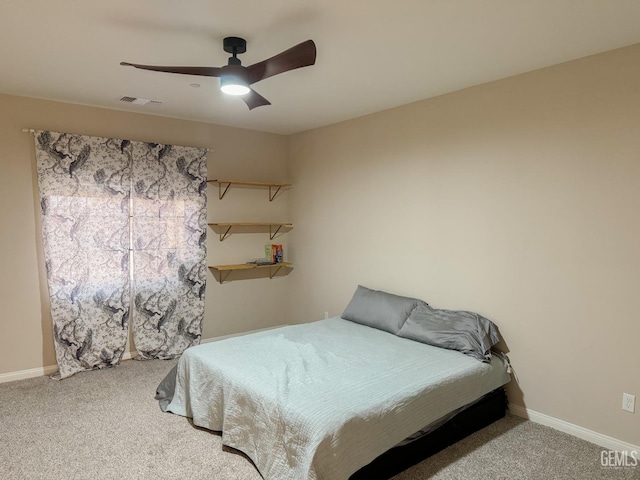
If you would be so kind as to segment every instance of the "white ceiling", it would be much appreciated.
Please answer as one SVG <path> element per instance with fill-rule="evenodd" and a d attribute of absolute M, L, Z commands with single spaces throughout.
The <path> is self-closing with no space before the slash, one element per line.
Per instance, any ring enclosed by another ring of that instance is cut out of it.
<path fill-rule="evenodd" d="M 306 130 L 596 53 L 640 42 L 640 0 L 332 0 L 68 0 L 0 0 L 0 92 L 175 117 L 285 134 Z M 162 65 L 223 66 L 229 55 L 221 49 L 224 36 L 240 36 L 248 41 L 248 51 L 240 57 L 244 65 L 251 65 L 310 38 L 315 41 L 318 51 L 316 65 L 284 73 L 252 85 L 273 104 L 249 111 L 243 101 L 220 93 L 217 79 L 143 71 L 118 65 L 120 61 Z M 135 106 L 118 101 L 123 95 L 162 101 L 161 105 Z"/>

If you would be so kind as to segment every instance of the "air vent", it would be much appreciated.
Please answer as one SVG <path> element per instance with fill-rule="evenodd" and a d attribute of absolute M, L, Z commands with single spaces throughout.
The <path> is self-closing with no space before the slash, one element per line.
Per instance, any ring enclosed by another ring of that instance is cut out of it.
<path fill-rule="evenodd" d="M 143 98 L 126 96 L 122 96 L 119 100 L 123 102 L 136 104 L 137 105 L 158 104 L 162 104 L 162 102 L 154 100 L 151 100 Z"/>

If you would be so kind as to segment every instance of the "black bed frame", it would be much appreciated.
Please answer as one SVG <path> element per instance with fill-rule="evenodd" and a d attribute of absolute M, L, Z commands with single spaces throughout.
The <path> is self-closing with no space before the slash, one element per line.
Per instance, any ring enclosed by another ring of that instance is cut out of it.
<path fill-rule="evenodd" d="M 507 398 L 504 389 L 500 388 L 488 394 L 481 400 L 461 412 L 437 429 L 430 433 L 406 445 L 393 448 L 383 454 L 351 476 L 349 480 L 385 480 L 405 470 L 464 438 L 477 431 L 504 417 L 507 405 Z"/>

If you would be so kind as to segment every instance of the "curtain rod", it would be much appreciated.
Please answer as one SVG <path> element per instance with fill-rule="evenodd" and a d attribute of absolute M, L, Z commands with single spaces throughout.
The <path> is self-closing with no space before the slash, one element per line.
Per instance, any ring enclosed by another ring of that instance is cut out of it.
<path fill-rule="evenodd" d="M 31 135 L 35 135 L 38 131 L 38 130 L 27 128 L 23 128 L 20 130 L 24 133 L 27 133 Z M 208 153 L 210 150 L 210 149 L 206 147 L 192 147 L 195 148 L 204 148 Z"/>

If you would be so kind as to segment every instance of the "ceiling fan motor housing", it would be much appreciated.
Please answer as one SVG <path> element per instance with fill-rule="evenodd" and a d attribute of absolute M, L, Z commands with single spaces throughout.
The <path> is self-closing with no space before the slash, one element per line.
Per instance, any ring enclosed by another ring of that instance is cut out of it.
<path fill-rule="evenodd" d="M 238 64 L 233 64 L 229 63 L 231 64 L 221 67 L 222 71 L 220 77 L 230 78 L 234 78 L 238 79 L 244 83 L 249 84 L 247 76 L 246 68 Z"/>

